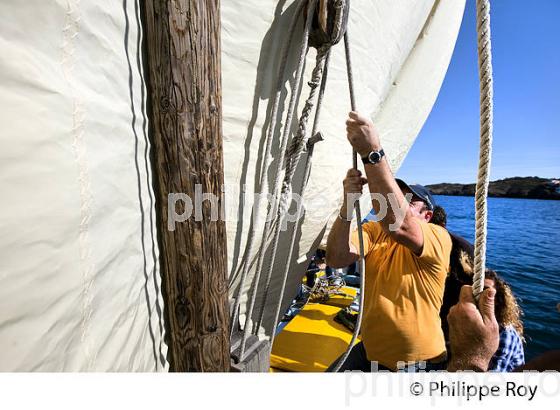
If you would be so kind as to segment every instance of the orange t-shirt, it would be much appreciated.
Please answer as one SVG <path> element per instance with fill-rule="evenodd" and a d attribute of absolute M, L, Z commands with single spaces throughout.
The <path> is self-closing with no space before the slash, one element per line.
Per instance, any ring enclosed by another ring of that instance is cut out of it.
<path fill-rule="evenodd" d="M 439 356 L 446 351 L 439 313 L 442 302 L 452 244 L 450 236 L 443 227 L 417 220 L 423 232 L 424 244 L 421 256 L 415 255 L 413 251 L 395 241 L 384 231 L 378 222 L 369 222 L 363 225 L 366 268 L 363 323 L 361 333 L 368 360 L 377 362 L 395 370 L 399 361 L 418 361 L 431 359 Z M 359 250 L 358 234 L 355 230 L 352 235 L 352 243 Z"/>

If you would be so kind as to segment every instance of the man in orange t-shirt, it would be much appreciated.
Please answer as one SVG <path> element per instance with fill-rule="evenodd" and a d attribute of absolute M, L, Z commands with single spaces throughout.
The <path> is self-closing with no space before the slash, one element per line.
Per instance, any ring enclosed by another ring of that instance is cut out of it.
<path fill-rule="evenodd" d="M 377 369 L 396 370 L 405 366 L 409 369 L 444 369 L 446 352 L 439 314 L 442 302 L 452 243 L 449 235 L 445 229 L 429 222 L 432 216 L 435 203 L 429 191 L 421 185 L 409 185 L 394 178 L 381 147 L 378 135 L 372 122 L 356 113 L 351 111 L 347 124 L 348 140 L 363 159 L 367 178 L 363 178 L 361 172 L 353 169 L 349 170 L 344 182 L 344 200 L 339 215 L 330 232 L 327 244 L 327 264 L 332 267 L 343 267 L 354 263 L 359 257 L 359 248 L 357 232 L 351 232 L 350 227 L 353 204 L 362 191 L 362 186 L 367 183 L 372 196 L 372 205 L 379 221 L 364 223 L 365 279 L 362 333 L 362 342 L 356 345 L 340 370 L 356 370 L 369 371 Z"/>

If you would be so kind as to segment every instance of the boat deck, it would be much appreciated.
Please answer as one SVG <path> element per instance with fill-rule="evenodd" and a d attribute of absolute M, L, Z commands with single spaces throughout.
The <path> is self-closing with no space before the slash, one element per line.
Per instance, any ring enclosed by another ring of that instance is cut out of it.
<path fill-rule="evenodd" d="M 356 293 L 356 289 L 351 287 L 343 287 L 346 296 L 335 296 L 322 303 L 307 303 L 302 309 L 276 336 L 271 356 L 270 371 L 275 372 L 324 372 L 333 361 L 345 351 L 352 337 L 352 332 L 342 325 L 335 322 L 334 318 L 340 309 L 350 305 Z"/>

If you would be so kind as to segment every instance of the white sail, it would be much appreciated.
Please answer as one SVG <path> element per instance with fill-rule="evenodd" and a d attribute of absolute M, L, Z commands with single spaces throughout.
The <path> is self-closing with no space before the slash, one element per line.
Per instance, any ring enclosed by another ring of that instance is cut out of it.
<path fill-rule="evenodd" d="M 0 137 L 0 371 L 163 371 L 167 369 L 155 217 L 145 106 L 146 91 L 141 62 L 141 29 L 137 0 L 94 0 L 24 1 L 0 1 L 0 50 L 0 120 L 3 125 Z M 393 169 L 397 171 L 433 105 L 449 63 L 464 8 L 464 0 L 353 0 L 349 22 L 358 108 L 374 118 Z M 257 255 L 245 255 L 252 201 L 239 205 L 239 189 L 244 183 L 252 193 L 262 160 L 260 153 L 280 49 L 287 34 L 286 29 L 295 8 L 293 0 L 222 0 L 222 65 L 225 177 L 228 190 L 227 205 L 233 215 L 227 222 L 232 295 L 236 292 L 241 266 Z M 269 335 L 284 266 L 291 265 L 284 305 L 291 299 L 309 257 L 323 237 L 328 222 L 339 205 L 341 179 L 351 164 L 350 149 L 345 139 L 344 124 L 349 104 L 343 49 L 339 44 L 333 52 L 320 129 L 327 139 L 316 146 L 308 188 L 304 197 L 307 207 L 293 260 L 286 262 L 288 231 L 283 233 L 264 322 L 264 331 Z M 269 179 L 273 178 L 278 146 L 273 147 Z M 260 247 L 262 225 L 257 225 L 255 250 Z M 305 78 L 313 66 L 314 52 L 309 53 Z M 286 78 L 287 97 L 293 84 Z M 255 272 L 251 268 L 247 285 Z M 260 284 L 258 304 L 263 294 Z"/>
<path fill-rule="evenodd" d="M 77 1 L 12 0 L 0 2 L 0 47 L 2 54 L 0 65 L 0 120 L 3 125 L 0 134 L 0 361 L 0 370 L 37 371 L 152 371 L 165 369 L 166 346 L 163 342 L 162 305 L 155 233 L 154 199 L 148 162 L 143 83 L 139 61 L 139 23 L 135 1 Z"/>
<path fill-rule="evenodd" d="M 352 0 L 348 28 L 352 52 L 357 109 L 371 116 L 380 132 L 382 143 L 393 171 L 397 171 L 425 121 L 435 101 L 450 61 L 462 18 L 465 1 L 405 0 Z M 222 3 L 223 44 L 224 134 L 225 177 L 229 189 L 240 191 L 244 183 L 252 193 L 261 168 L 263 146 L 280 51 L 297 2 L 266 0 L 226 1 Z M 315 145 L 312 170 L 304 197 L 305 213 L 292 259 L 287 261 L 292 224 L 281 234 L 279 251 L 274 264 L 263 324 L 265 333 L 270 335 L 286 263 L 290 265 L 285 295 L 281 303 L 283 312 L 293 297 L 314 251 L 325 236 L 342 199 L 342 179 L 352 164 L 351 149 L 345 137 L 345 121 L 350 110 L 349 96 L 343 44 L 333 48 L 319 131 L 324 134 L 325 140 Z M 251 258 L 252 267 L 242 294 L 241 314 L 246 311 L 247 297 L 254 285 L 254 255 L 247 255 L 246 239 L 251 226 L 251 199 L 248 195 L 239 220 L 228 220 L 228 252 L 231 271 L 232 295 L 236 294 L 244 262 Z M 314 64 L 315 52 L 309 53 L 305 78 L 309 79 Z M 258 285 L 257 307 L 261 304 L 266 281 L 261 279 Z M 229 208 L 238 210 L 240 196 L 231 195 Z M 298 114 L 309 90 L 304 83 Z M 291 91 L 292 72 L 285 80 L 287 92 Z M 263 228 L 261 223 L 256 229 L 259 247 Z M 362 208 L 367 212 L 371 207 L 364 196 Z M 276 165 L 274 161 L 268 172 L 274 176 Z M 265 273 L 271 256 L 268 251 L 265 261 Z M 258 321 L 259 307 L 251 318 Z M 272 190 L 272 182 L 262 190 Z"/>

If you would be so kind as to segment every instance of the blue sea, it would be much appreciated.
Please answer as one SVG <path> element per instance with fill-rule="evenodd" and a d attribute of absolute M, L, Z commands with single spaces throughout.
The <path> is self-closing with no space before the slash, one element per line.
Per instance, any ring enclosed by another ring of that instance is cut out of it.
<path fill-rule="evenodd" d="M 560 313 L 557 309 L 557 305 L 560 301 L 560 201 L 535 200 L 502 198 L 488 198 L 488 223 L 487 266 L 495 270 L 508 282 L 519 299 L 525 314 L 524 320 L 526 342 L 525 353 L 528 360 L 548 350 L 560 348 Z M 474 243 L 474 197 L 435 196 L 437 203 L 444 207 L 448 215 L 447 228 Z"/>

